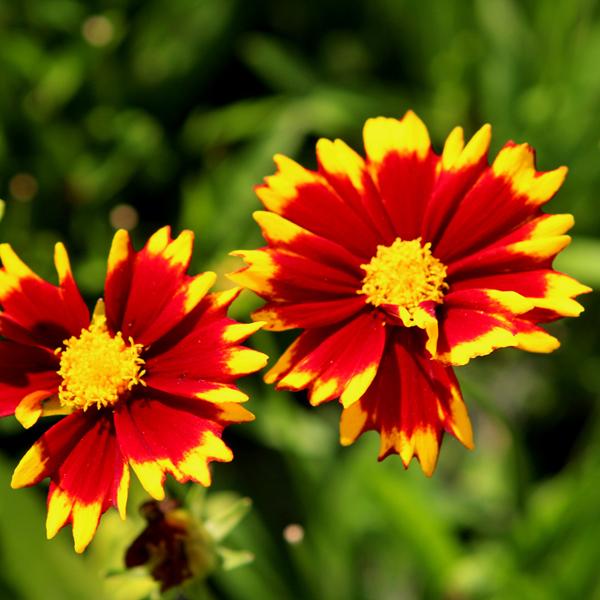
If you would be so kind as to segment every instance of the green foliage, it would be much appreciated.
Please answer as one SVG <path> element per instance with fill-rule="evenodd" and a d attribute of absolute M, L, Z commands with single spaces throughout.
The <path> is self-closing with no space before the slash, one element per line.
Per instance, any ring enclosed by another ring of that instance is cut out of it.
<path fill-rule="evenodd" d="M 493 152 L 511 137 L 536 147 L 541 170 L 567 164 L 571 174 L 550 210 L 575 214 L 577 240 L 557 265 L 590 285 L 600 285 L 599 141 L 600 137 L 600 10 L 593 0 L 414 2 L 406 0 L 278 2 L 274 0 L 154 0 L 99 3 L 80 0 L 0 2 L 0 195 L 5 201 L 0 233 L 41 275 L 52 278 L 51 245 L 61 239 L 68 244 L 77 278 L 91 305 L 101 292 L 108 248 L 115 226 L 129 227 L 138 243 L 163 223 L 197 232 L 196 269 L 225 273 L 240 266 L 228 252 L 261 243 L 250 213 L 260 207 L 251 187 L 273 172 L 272 155 L 278 151 L 313 166 L 316 137 L 340 137 L 359 149 L 362 123 L 369 115 L 400 115 L 410 107 L 425 119 L 438 150 L 453 125 L 462 124 L 470 135 L 485 121 L 494 125 Z M 229 535 L 228 545 L 253 552 L 255 561 L 214 577 L 206 594 L 234 600 L 276 599 L 379 600 L 402 598 L 537 599 L 600 598 L 599 560 L 600 452 L 598 301 L 589 295 L 582 319 L 553 326 L 564 346 L 552 356 L 527 356 L 507 349 L 458 371 L 474 423 L 477 447 L 471 454 L 447 438 L 435 477 L 426 480 L 415 465 L 406 473 L 395 456 L 378 465 L 376 434 L 368 434 L 349 449 L 337 444 L 338 406 L 309 409 L 304 397 L 275 392 L 255 378 L 245 381 L 257 422 L 233 428 L 228 438 L 237 460 L 214 468 L 214 487 L 252 498 L 253 510 Z M 16 599 L 113 597 L 114 588 L 103 588 L 102 575 L 121 566 L 122 553 L 143 527 L 138 517 L 123 523 L 107 514 L 86 557 L 74 556 L 67 531 L 49 543 L 43 539 L 44 503 L 38 490 L 9 490 L 10 469 L 33 440 L 9 419 L 2 423 L 3 452 L 0 467 L 0 595 Z M 254 344 L 274 357 L 280 353 L 287 338 L 260 332 Z M 245 320 L 257 301 L 247 293 L 234 306 L 235 317 Z M 138 488 L 130 498 L 129 513 L 133 516 L 144 495 Z"/>

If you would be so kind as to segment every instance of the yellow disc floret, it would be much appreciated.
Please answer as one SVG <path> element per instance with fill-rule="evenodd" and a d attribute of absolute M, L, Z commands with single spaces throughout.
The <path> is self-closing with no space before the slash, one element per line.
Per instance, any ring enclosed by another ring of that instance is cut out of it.
<path fill-rule="evenodd" d="M 390 304 L 399 306 L 408 318 L 406 325 L 411 324 L 413 314 L 422 302 L 429 301 L 440 303 L 447 285 L 445 281 L 447 270 L 445 265 L 431 254 L 431 243 L 422 244 L 421 238 L 406 241 L 398 238 L 389 246 L 378 245 L 376 254 L 368 264 L 360 265 L 366 274 L 363 280 L 363 286 L 357 293 L 366 295 L 366 301 L 375 306 Z"/>
<path fill-rule="evenodd" d="M 58 373 L 62 378 L 58 393 L 61 405 L 69 408 L 86 410 L 92 406 L 99 408 L 114 404 L 137 384 L 146 385 L 141 379 L 145 372 L 142 368 L 144 361 L 140 356 L 142 345 L 133 343 L 131 337 L 126 343 L 120 331 L 114 336 L 109 333 L 104 315 L 95 315 L 89 328 L 83 329 L 78 337 L 73 336 L 63 342 L 64 347 L 57 349 L 56 353 L 60 356 L 60 368 Z"/>

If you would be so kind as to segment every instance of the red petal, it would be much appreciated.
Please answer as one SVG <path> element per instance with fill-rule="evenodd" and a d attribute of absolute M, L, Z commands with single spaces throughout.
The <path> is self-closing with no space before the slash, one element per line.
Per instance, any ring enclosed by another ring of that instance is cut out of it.
<path fill-rule="evenodd" d="M 309 302 L 323 298 L 334 299 L 344 296 L 355 296 L 362 285 L 361 281 L 363 276 L 358 273 L 348 275 L 348 272 L 287 251 L 265 248 L 255 251 L 237 251 L 232 254 L 244 258 L 248 266 L 228 276 L 237 284 L 251 289 L 267 300 L 285 302 Z"/>
<path fill-rule="evenodd" d="M 368 222 L 363 215 L 357 215 L 352 209 L 335 191 L 321 174 L 305 169 L 290 159 L 281 155 L 274 156 L 278 169 L 275 175 L 265 178 L 265 184 L 257 187 L 256 192 L 266 208 L 307 230 L 317 235 L 331 240 L 348 249 L 357 256 L 368 258 L 374 254 L 377 243 L 377 236 L 368 226 Z M 356 231 L 362 232 L 358 237 Z"/>
<path fill-rule="evenodd" d="M 247 400 L 248 396 L 242 392 L 234 385 L 226 383 L 213 382 L 200 379 L 195 379 L 185 376 L 180 376 L 176 378 L 172 376 L 159 376 L 154 374 L 145 378 L 148 387 L 154 390 L 172 395 L 189 398 L 195 398 L 217 403 L 230 402 L 243 402 Z"/>
<path fill-rule="evenodd" d="M 2 333 L 7 338 L 13 331 L 21 342 L 25 339 L 30 343 L 42 345 L 53 350 L 59 347 L 65 339 L 73 335 L 78 335 L 89 323 L 89 314 L 73 281 L 67 256 L 61 244 L 57 245 L 55 257 L 56 268 L 59 274 L 59 286 L 55 286 L 43 280 L 21 261 L 8 244 L 1 244 L 0 252 L 4 268 L 0 272 L 0 302 L 4 311 Z"/>
<path fill-rule="evenodd" d="M 115 414 L 115 422 L 120 446 L 147 492 L 156 499 L 164 498 L 163 486 L 166 473 L 170 473 L 180 482 L 192 480 L 205 485 L 210 485 L 209 462 L 214 460 L 226 462 L 232 460 L 232 453 L 220 438 L 224 424 L 218 420 L 221 413 L 218 407 L 198 400 L 186 402 L 169 400 L 169 405 L 155 397 L 143 399 L 139 398 L 121 406 Z"/>
<path fill-rule="evenodd" d="M 146 356 L 147 381 L 150 386 L 153 378 L 180 380 L 201 380 L 228 383 L 239 377 L 256 371 L 266 364 L 267 356 L 238 344 L 260 327 L 260 324 L 241 324 L 225 316 L 228 305 L 239 291 L 233 290 L 220 295 L 214 294 L 207 296 L 194 312 L 163 340 L 150 349 Z"/>
<path fill-rule="evenodd" d="M 400 120 L 383 118 L 369 119 L 366 123 L 364 129 L 365 150 L 369 159 L 369 168 L 397 236 L 404 240 L 413 240 L 420 235 L 426 207 L 432 192 L 434 180 L 437 157 L 432 151 L 426 127 L 416 115 L 410 111 Z"/>
<path fill-rule="evenodd" d="M 300 334 L 281 356 L 276 363 L 264 376 L 264 381 L 269 384 L 277 382 L 281 379 L 297 364 L 306 356 L 312 352 L 317 348 L 327 339 L 337 331 L 337 325 L 332 327 L 326 327 L 306 330 Z"/>
<path fill-rule="evenodd" d="M 277 214 L 265 211 L 254 211 L 253 216 L 261 228 L 263 236 L 268 243 L 270 247 L 284 250 L 287 253 L 295 254 L 346 272 L 351 275 L 361 278 L 364 274 L 360 267 L 362 260 L 347 250 L 346 247 L 311 232 L 284 218 Z"/>
<path fill-rule="evenodd" d="M 161 314 L 165 307 L 178 291 L 190 262 L 193 242 L 193 233 L 186 231 L 172 241 L 169 228 L 163 228 L 153 235 L 142 250 L 137 253 L 132 278 L 121 330 L 125 338 L 131 336 L 138 343 L 147 344 L 155 340 L 146 339 L 146 332 Z"/>
<path fill-rule="evenodd" d="M 369 430 L 377 430 L 381 435 L 380 460 L 393 453 L 399 454 L 406 468 L 413 456 L 417 456 L 426 475 L 431 475 L 436 465 L 440 441 L 444 430 L 452 434 L 468 448 L 473 446 L 470 422 L 465 409 L 458 384 L 451 369 L 425 357 L 422 352 L 422 335 L 417 336 L 404 333 L 390 337 L 376 378 L 360 401 L 344 410 L 341 421 L 341 442 L 345 445 L 353 443 L 358 436 Z"/>
<path fill-rule="evenodd" d="M 532 301 L 536 308 L 534 313 L 528 314 L 528 318 L 537 322 L 546 322 L 565 316 L 578 316 L 584 308 L 572 298 L 578 295 L 592 290 L 581 284 L 574 279 L 564 274 L 548 269 L 541 269 L 514 273 L 503 273 L 462 280 L 453 284 L 452 289 L 457 290 L 480 288 L 484 288 L 515 292 Z"/>
<path fill-rule="evenodd" d="M 517 146 L 510 141 L 500 153 L 492 165 L 480 178 L 467 194 L 459 205 L 434 249 L 435 255 L 446 264 L 477 251 L 510 232 L 517 227 L 541 214 L 539 199 L 540 195 L 547 200 L 555 193 L 564 178 L 565 170 L 558 170 L 544 174 L 536 172 L 533 163 L 533 150 L 526 145 Z M 507 156 L 513 161 L 508 169 L 505 164 Z M 544 189 L 540 191 L 537 186 L 541 183 Z"/>
<path fill-rule="evenodd" d="M 347 319 L 361 310 L 365 305 L 364 296 L 358 296 L 320 302 L 300 303 L 268 303 L 253 313 L 253 319 L 260 321 L 266 321 L 265 329 L 269 330 L 278 331 L 294 328 L 311 328 L 327 326 Z"/>
<path fill-rule="evenodd" d="M 58 389 L 60 379 L 56 372 L 59 366 L 57 356 L 39 347 L 28 346 L 8 341 L 0 341 L 0 417 L 13 414 L 17 406 L 24 397 L 34 392 L 44 390 L 49 391 L 49 396 Z"/>
<path fill-rule="evenodd" d="M 486 355 L 498 348 L 518 346 L 525 342 L 523 333 L 528 337 L 531 332 L 532 324 L 527 321 L 526 315 L 534 306 L 531 301 L 514 292 L 477 289 L 457 291 L 447 295 L 444 303 L 440 309 L 438 350 L 436 359 L 455 365 L 465 365 L 472 357 Z M 536 327 L 536 344 L 527 344 L 529 350 L 539 352 L 550 352 L 558 347 L 557 340 Z"/>
<path fill-rule="evenodd" d="M 447 280 L 452 284 L 466 278 L 472 278 L 504 273 L 545 269 L 550 267 L 555 256 L 570 243 L 570 237 L 565 235 L 557 235 L 503 245 L 498 243 L 465 257 L 459 261 L 449 264 L 447 272 Z"/>
<path fill-rule="evenodd" d="M 138 343 L 150 345 L 185 318 L 198 304 L 214 280 L 214 274 L 204 274 L 194 278 L 184 275 L 190 261 L 193 243 L 193 234 L 185 230 L 176 240 L 171 239 L 169 227 L 165 227 L 154 234 L 142 250 L 133 256 L 127 232 L 117 232 L 111 250 L 106 285 L 107 309 L 107 321 L 112 329 L 122 331 L 125 338 L 131 337 Z"/>
<path fill-rule="evenodd" d="M 487 156 L 491 135 L 491 128 L 487 124 L 477 132 L 464 148 L 462 128 L 455 128 L 447 139 L 441 159 L 438 165 L 439 172 L 436 179 L 431 199 L 427 205 L 421 233 L 422 238 L 429 241 L 435 247 L 464 196 L 477 180 L 487 166 Z"/>
<path fill-rule="evenodd" d="M 114 427 L 110 413 L 94 411 L 78 412 L 63 419 L 45 433 L 23 458 L 13 474 L 12 486 L 19 487 L 32 485 L 49 476 L 52 482 L 48 498 L 47 532 L 49 537 L 53 536 L 70 520 L 73 524 L 73 534 L 76 552 L 82 552 L 92 539 L 102 513 L 112 505 L 120 507 L 123 513 L 127 494 L 127 474 L 123 457 L 116 442 Z"/>
<path fill-rule="evenodd" d="M 152 322 L 138 338 L 139 342 L 148 345 L 154 343 L 163 336 L 169 333 L 197 307 L 217 278 L 213 272 L 206 272 L 193 277 L 184 277 L 179 288 L 173 294 L 171 298 Z"/>
<path fill-rule="evenodd" d="M 349 405 L 358 399 L 366 389 L 375 375 L 383 349 L 385 338 L 385 322 L 373 311 L 366 311 L 339 327 L 326 338 L 322 338 L 320 344 L 291 366 L 284 375 L 279 377 L 278 388 L 298 390 L 310 387 L 311 403 L 316 404 L 339 397 L 343 405 Z"/>
<path fill-rule="evenodd" d="M 125 310 L 132 282 L 135 260 L 135 253 L 128 232 L 124 230 L 120 230 L 115 233 L 109 254 L 104 292 L 105 312 L 108 326 L 111 330 L 116 332 L 121 330 Z"/>
<path fill-rule="evenodd" d="M 383 244 L 388 245 L 392 243 L 396 237 L 395 230 L 372 179 L 364 159 L 340 140 L 331 141 L 321 138 L 317 143 L 317 155 L 320 172 L 348 206 L 352 207 L 356 214 L 365 218 L 365 224 L 371 227 Z"/>

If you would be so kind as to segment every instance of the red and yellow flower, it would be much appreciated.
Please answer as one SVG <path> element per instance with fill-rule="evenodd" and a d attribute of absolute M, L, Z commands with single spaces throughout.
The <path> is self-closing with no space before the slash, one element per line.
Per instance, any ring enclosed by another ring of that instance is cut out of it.
<path fill-rule="evenodd" d="M 173 241 L 168 227 L 154 234 L 141 251 L 135 252 L 126 231 L 117 231 L 110 250 L 103 302 L 99 301 L 91 317 L 74 281 L 65 247 L 57 243 L 54 258 L 59 278 L 58 287 L 43 280 L 21 261 L 7 243 L 0 246 L 3 267 L 0 271 L 0 326 L 3 338 L 0 342 L 0 416 L 14 414 L 25 427 L 31 427 L 43 415 L 67 415 L 43 434 L 17 466 L 11 483 L 14 488 L 34 485 L 50 477 L 46 531 L 51 538 L 68 522 L 72 523 L 76 551 L 82 552 L 93 537 L 101 515 L 113 504 L 125 516 L 130 466 L 153 499 L 163 499 L 165 474 L 169 473 L 177 480 L 210 484 L 209 461 L 232 461 L 232 452 L 221 439 L 225 425 L 253 420 L 253 415 L 239 404 L 248 398 L 234 385 L 235 379 L 260 369 L 266 362 L 266 356 L 240 344 L 261 327 L 261 323 L 240 324 L 227 317 L 227 310 L 240 288 L 218 293 L 207 293 L 216 278 L 210 271 L 193 277 L 186 274 L 193 248 L 193 233 L 185 231 Z"/>
<path fill-rule="evenodd" d="M 583 309 L 573 298 L 590 289 L 551 267 L 553 259 L 571 240 L 565 233 L 574 224 L 571 214 L 547 215 L 541 209 L 560 187 L 568 170 L 564 167 L 542 173 L 535 170 L 534 151 L 526 144 L 507 143 L 490 166 L 487 160 L 491 131 L 489 124 L 481 128 L 465 146 L 461 127 L 450 132 L 440 156 L 433 152 L 426 126 L 410 111 L 402 119 L 370 118 L 364 126 L 365 160 L 340 140 L 317 142 L 318 171 L 309 170 L 281 155 L 274 157 L 279 170 L 256 189 L 266 210 L 254 214 L 268 245 L 258 250 L 236 252 L 248 265 L 230 277 L 267 301 L 253 316 L 268 323 L 264 328 L 278 331 L 296 328 L 304 330 L 264 378 L 281 389 L 308 390 L 312 405 L 338 398 L 344 407 L 340 428 L 341 444 L 352 444 L 365 430 L 378 430 L 381 440 L 379 459 L 397 452 L 406 467 L 415 455 L 427 476 L 434 472 L 443 431 L 449 432 L 470 449 L 473 445 L 470 421 L 452 368 L 503 347 L 514 347 L 533 352 L 552 352 L 560 343 L 538 325 L 566 316 L 577 316 Z"/>

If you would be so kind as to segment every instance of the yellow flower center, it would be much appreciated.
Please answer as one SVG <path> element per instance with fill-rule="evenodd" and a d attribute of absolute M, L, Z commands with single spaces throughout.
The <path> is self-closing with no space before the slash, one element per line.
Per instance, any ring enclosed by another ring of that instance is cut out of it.
<path fill-rule="evenodd" d="M 146 385 L 141 379 L 146 371 L 140 369 L 144 364 L 144 360 L 140 358 L 142 344 L 134 344 L 132 338 L 127 344 L 119 331 L 114 337 L 108 332 L 105 316 L 95 314 L 90 327 L 81 331 L 79 337 L 74 336 L 64 341 L 64 348 L 60 348 L 55 351 L 60 357 L 60 368 L 58 373 L 62 378 L 58 393 L 61 405 L 70 408 L 87 410 L 91 405 L 101 408 L 115 403 L 137 384 Z"/>
<path fill-rule="evenodd" d="M 389 246 L 378 245 L 376 254 L 368 264 L 360 265 L 366 274 L 363 280 L 363 286 L 357 293 L 366 295 L 366 301 L 375 306 L 383 304 L 392 304 L 404 309 L 408 312 L 409 321 L 412 321 L 414 312 L 423 301 L 441 302 L 447 285 L 445 281 L 447 270 L 445 265 L 431 254 L 431 243 L 422 244 L 421 237 L 407 242 L 398 238 Z"/>

